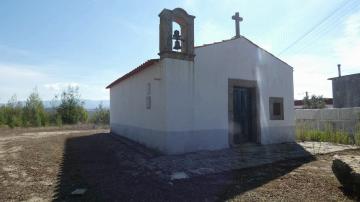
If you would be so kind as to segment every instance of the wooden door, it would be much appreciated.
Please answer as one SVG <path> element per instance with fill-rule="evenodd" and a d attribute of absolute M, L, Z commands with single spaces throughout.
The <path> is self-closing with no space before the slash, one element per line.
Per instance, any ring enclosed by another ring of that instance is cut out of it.
<path fill-rule="evenodd" d="M 234 134 L 233 138 L 234 144 L 239 144 L 249 142 L 251 139 L 252 125 L 251 127 L 252 119 L 252 104 L 251 89 L 249 88 L 238 87 L 234 87 L 233 91 L 234 121 Z"/>

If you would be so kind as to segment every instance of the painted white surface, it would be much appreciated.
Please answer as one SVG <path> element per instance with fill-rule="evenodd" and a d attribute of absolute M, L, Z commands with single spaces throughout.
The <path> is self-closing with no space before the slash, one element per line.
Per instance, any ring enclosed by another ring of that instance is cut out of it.
<path fill-rule="evenodd" d="M 194 62 L 190 61 L 166 58 L 162 60 L 162 64 L 164 67 L 164 76 L 165 92 L 166 96 L 165 100 L 166 114 L 166 129 L 173 132 L 190 131 L 193 129 L 193 105 L 194 91 L 193 93 L 194 85 Z"/>
<path fill-rule="evenodd" d="M 165 101 L 164 86 L 162 78 L 163 69 L 161 65 L 158 63 L 131 77 L 110 88 L 110 118 L 111 130 L 116 133 L 145 144 L 148 146 L 156 148 L 161 150 L 164 149 L 165 141 L 165 134 L 152 134 L 151 131 L 166 131 L 165 120 Z M 151 109 L 146 109 L 146 100 L 148 83 L 151 83 Z"/>
<path fill-rule="evenodd" d="M 260 97 L 260 114 L 261 136 L 261 143 L 265 144 L 292 141 L 294 141 L 294 128 L 293 89 L 293 69 L 288 65 L 250 42 L 245 38 L 238 39 L 216 44 L 195 49 L 195 103 L 194 110 L 195 130 L 204 129 L 221 129 L 228 130 L 228 79 L 236 79 L 253 80 L 257 81 Z M 284 97 L 284 120 L 270 120 L 269 111 L 269 97 Z"/>
<path fill-rule="evenodd" d="M 242 38 L 195 49 L 195 62 L 167 58 L 163 59 L 157 64 L 110 88 L 110 118 L 112 131 L 160 150 L 166 153 L 181 153 L 206 149 L 211 150 L 229 147 L 228 100 L 228 79 L 240 79 L 257 81 L 260 97 L 259 101 L 260 111 L 260 125 L 261 143 L 265 144 L 294 141 L 293 77 L 293 71 L 291 67 L 253 44 L 244 38 Z M 270 120 L 269 111 L 269 97 L 284 97 L 284 120 Z M 147 111 L 145 102 L 146 92 L 146 86 L 149 81 L 151 85 L 152 108 Z"/>

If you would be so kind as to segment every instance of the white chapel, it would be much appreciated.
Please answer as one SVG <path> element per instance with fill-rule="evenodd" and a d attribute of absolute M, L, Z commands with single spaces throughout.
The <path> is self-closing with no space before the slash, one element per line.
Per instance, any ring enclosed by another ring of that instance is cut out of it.
<path fill-rule="evenodd" d="M 230 39 L 210 44 L 194 47 L 194 17 L 181 8 L 177 8 L 173 10 L 165 9 L 159 14 L 160 19 L 159 36 L 159 59 L 148 60 L 128 73 L 111 83 L 108 87 L 110 91 L 110 121 L 111 133 L 125 137 L 151 148 L 159 150 L 166 154 L 175 154 L 205 150 L 215 150 L 233 147 L 240 147 L 246 143 L 263 144 L 270 144 L 294 141 L 293 76 L 293 68 L 286 63 L 239 34 L 239 23 L 242 19 L 237 13 L 232 17 L 235 21 L 236 27 L 236 35 Z M 173 22 L 179 24 L 181 30 L 173 30 Z"/>

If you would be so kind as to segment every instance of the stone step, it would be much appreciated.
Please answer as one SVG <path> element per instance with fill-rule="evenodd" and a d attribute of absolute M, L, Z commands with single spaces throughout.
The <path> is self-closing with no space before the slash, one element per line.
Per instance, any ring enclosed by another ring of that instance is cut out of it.
<path fill-rule="evenodd" d="M 333 160 L 332 169 L 336 177 L 346 190 L 351 192 L 355 194 L 356 196 L 360 197 L 360 155 L 335 155 Z"/>

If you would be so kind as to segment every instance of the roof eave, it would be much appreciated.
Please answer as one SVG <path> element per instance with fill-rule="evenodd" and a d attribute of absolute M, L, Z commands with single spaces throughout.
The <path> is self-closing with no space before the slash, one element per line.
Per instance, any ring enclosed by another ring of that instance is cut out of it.
<path fill-rule="evenodd" d="M 154 65 L 155 64 L 159 62 L 159 59 L 150 59 L 152 60 L 148 60 L 139 66 L 127 73 L 122 76 L 114 81 L 106 87 L 106 89 L 110 89 L 110 88 L 127 79 L 135 75 L 149 67 Z"/>

